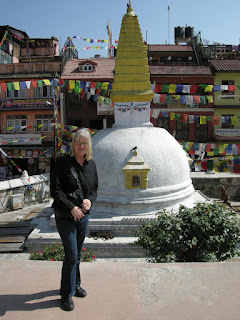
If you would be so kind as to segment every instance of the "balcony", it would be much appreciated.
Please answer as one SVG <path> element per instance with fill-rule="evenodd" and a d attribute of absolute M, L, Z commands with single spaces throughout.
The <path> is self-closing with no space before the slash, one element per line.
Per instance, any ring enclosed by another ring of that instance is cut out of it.
<path fill-rule="evenodd" d="M 61 65 L 61 61 L 53 62 L 34 62 L 24 63 L 4 64 L 0 64 L 0 74 L 3 75 L 11 77 L 14 73 L 14 75 L 28 74 L 47 73 L 60 72 Z"/>

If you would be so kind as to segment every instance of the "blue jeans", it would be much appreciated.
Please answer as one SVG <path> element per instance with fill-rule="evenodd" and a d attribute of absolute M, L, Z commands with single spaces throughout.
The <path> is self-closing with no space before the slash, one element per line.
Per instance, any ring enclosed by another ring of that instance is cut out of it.
<path fill-rule="evenodd" d="M 69 220 L 63 219 L 56 215 L 56 225 L 61 238 L 64 249 L 65 257 L 63 262 L 60 293 L 61 297 L 64 299 L 70 298 L 75 295 L 76 287 L 80 287 L 81 282 L 80 271 L 80 267 L 81 253 L 83 244 L 85 237 L 86 232 L 89 218 L 89 214 L 86 214 L 83 218 L 76 222 L 73 219 Z"/>

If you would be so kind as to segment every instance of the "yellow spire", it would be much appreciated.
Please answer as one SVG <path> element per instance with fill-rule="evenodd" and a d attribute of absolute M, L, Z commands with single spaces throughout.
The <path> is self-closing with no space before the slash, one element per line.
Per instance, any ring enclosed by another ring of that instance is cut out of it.
<path fill-rule="evenodd" d="M 111 96 L 112 102 L 128 102 L 147 101 L 151 101 L 153 97 L 153 93 L 151 90 L 149 69 L 147 55 L 147 48 L 143 41 L 142 35 L 137 16 L 135 15 L 132 7 L 131 6 L 131 0 L 129 0 L 127 11 L 122 20 L 122 22 L 119 39 L 115 67 L 115 72 Z"/>

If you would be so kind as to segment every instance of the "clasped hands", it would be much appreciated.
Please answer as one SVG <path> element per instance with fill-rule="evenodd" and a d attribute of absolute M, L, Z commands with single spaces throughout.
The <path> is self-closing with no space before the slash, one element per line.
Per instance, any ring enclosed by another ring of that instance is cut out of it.
<path fill-rule="evenodd" d="M 84 215 L 91 207 L 91 201 L 88 199 L 84 199 L 81 205 L 81 208 L 80 208 L 77 206 L 74 207 L 71 211 L 71 213 L 75 221 L 77 221 L 84 217 Z"/>

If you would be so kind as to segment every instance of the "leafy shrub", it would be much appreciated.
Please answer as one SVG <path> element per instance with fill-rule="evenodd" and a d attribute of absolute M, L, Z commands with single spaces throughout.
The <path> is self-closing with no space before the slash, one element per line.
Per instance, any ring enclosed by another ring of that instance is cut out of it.
<path fill-rule="evenodd" d="M 240 237 L 240 233 L 239 222 L 235 213 L 229 206 L 228 208 L 219 203 L 215 202 L 213 204 L 199 203 L 195 207 L 191 208 L 180 206 L 178 214 L 168 213 L 164 210 L 158 212 L 157 220 L 142 225 L 136 232 L 138 239 L 135 244 L 142 246 L 145 250 L 151 262 L 195 262 L 218 261 L 223 261 L 238 254 L 238 245 Z"/>
<path fill-rule="evenodd" d="M 39 260 L 58 261 L 63 261 L 64 259 L 64 250 L 62 244 L 50 244 L 45 247 L 45 248 L 43 252 L 42 251 L 34 252 L 30 252 L 30 256 L 29 259 L 32 260 Z M 82 249 L 81 260 L 83 262 L 90 262 L 93 260 L 95 260 L 95 256 L 92 250 L 91 249 L 87 249 L 83 247 Z"/>

